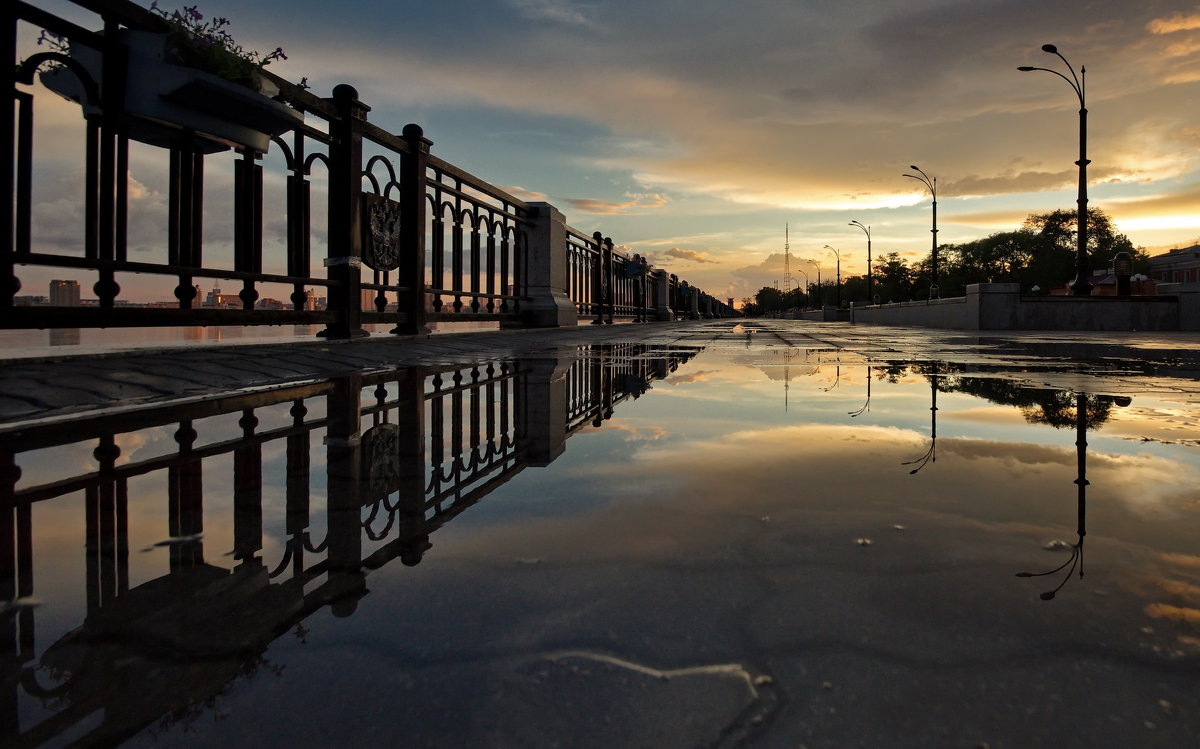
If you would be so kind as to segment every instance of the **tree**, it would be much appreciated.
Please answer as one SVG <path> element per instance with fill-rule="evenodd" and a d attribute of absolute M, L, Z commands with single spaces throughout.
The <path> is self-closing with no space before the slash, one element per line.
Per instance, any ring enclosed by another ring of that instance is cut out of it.
<path fill-rule="evenodd" d="M 1055 274 L 1048 282 L 1041 284 L 1044 289 L 1071 281 L 1075 274 L 1075 255 L 1077 247 L 1077 213 L 1072 210 L 1061 209 L 1045 214 L 1034 214 L 1026 219 L 1023 228 L 1036 232 L 1039 247 L 1045 255 L 1035 260 L 1041 260 L 1046 272 Z M 1109 217 L 1102 210 L 1091 208 L 1087 211 L 1088 219 L 1087 251 L 1089 267 L 1094 270 L 1111 267 L 1112 257 L 1120 252 L 1126 252 L 1133 256 L 1136 273 L 1149 271 L 1148 255 L 1142 250 L 1135 248 L 1126 236 L 1117 232 Z"/>
<path fill-rule="evenodd" d="M 890 252 L 884 255 L 876 256 L 873 268 L 873 293 L 877 295 L 882 303 L 906 301 L 913 297 L 913 271 L 896 252 Z"/>
<path fill-rule="evenodd" d="M 1058 210 L 1049 213 L 1029 215 L 1020 229 L 997 233 L 969 242 L 939 246 L 939 283 L 940 296 L 962 296 L 968 284 L 991 282 L 1019 283 L 1022 291 L 1028 292 L 1035 286 L 1045 290 L 1065 285 L 1075 276 L 1076 212 L 1068 210 Z M 1117 232 L 1108 216 L 1100 209 L 1088 209 L 1088 246 L 1089 266 L 1095 270 L 1111 267 L 1112 257 L 1120 251 L 1133 255 L 1135 272 L 1147 273 L 1149 269 L 1148 257 L 1144 251 L 1135 248 L 1126 236 Z M 932 258 L 928 255 L 912 267 L 909 280 L 915 298 L 932 283 Z M 878 264 L 876 273 L 883 276 Z"/>

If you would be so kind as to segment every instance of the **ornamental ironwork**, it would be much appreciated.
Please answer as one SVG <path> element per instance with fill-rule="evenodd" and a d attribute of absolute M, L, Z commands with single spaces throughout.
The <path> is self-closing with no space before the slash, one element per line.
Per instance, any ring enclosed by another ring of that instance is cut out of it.
<path fill-rule="evenodd" d="M 378 271 L 389 271 L 398 267 L 400 262 L 401 207 L 399 203 L 377 195 L 365 194 L 365 208 L 363 262 L 369 267 Z"/>
<path fill-rule="evenodd" d="M 362 474 L 364 497 L 365 501 L 375 501 L 388 496 L 398 490 L 400 475 L 400 461 L 399 450 L 400 428 L 397 424 L 383 423 L 375 426 L 366 431 L 361 440 Z"/>

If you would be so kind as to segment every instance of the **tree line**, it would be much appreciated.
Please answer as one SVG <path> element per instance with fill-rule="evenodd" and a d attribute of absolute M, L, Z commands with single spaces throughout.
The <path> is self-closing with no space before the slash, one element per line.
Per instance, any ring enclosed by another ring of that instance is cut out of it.
<path fill-rule="evenodd" d="M 968 284 L 990 282 L 1019 284 L 1023 293 L 1047 293 L 1068 283 L 1074 278 L 1077 235 L 1076 211 L 1058 210 L 1048 213 L 1030 215 L 1018 230 L 997 233 L 965 243 L 938 245 L 938 294 L 943 297 L 962 296 Z M 872 294 L 881 304 L 928 298 L 932 279 L 932 252 L 910 266 L 895 250 L 877 255 L 872 262 Z M 1134 258 L 1134 273 L 1148 273 L 1150 266 L 1146 251 L 1134 247 L 1125 235 L 1117 232 L 1110 218 L 1100 209 L 1089 209 L 1087 249 L 1090 269 L 1097 270 L 1109 268 L 1114 255 L 1125 251 Z M 799 288 L 785 292 L 769 287 L 761 288 L 753 298 L 743 298 L 742 303 L 747 314 L 760 314 L 782 310 L 835 304 L 838 297 L 836 282 L 822 278 L 822 283 L 810 285 L 811 294 Z M 868 301 L 866 275 L 843 277 L 840 297 L 843 303 Z"/>

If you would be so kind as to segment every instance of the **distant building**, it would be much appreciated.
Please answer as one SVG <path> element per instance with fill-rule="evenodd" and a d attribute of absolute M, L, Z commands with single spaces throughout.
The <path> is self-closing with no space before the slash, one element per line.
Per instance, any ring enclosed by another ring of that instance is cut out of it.
<path fill-rule="evenodd" d="M 219 287 L 214 287 L 204 299 L 203 306 L 211 308 L 241 308 L 243 303 L 237 294 L 226 294 L 221 291 Z"/>
<path fill-rule="evenodd" d="M 1166 253 L 1155 256 L 1149 258 L 1151 269 L 1151 277 L 1156 281 L 1164 283 L 1191 283 L 1200 282 L 1200 244 L 1180 249 L 1173 249 Z"/>
<path fill-rule="evenodd" d="M 49 285 L 49 298 L 51 306 L 76 307 L 81 305 L 80 284 L 74 280 L 56 280 L 51 281 Z"/>

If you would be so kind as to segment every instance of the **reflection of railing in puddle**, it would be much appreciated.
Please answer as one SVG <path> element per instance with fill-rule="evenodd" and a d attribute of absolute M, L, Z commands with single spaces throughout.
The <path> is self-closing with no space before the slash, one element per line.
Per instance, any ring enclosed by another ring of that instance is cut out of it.
<path fill-rule="evenodd" d="M 593 346 L 576 357 L 369 373 L 113 416 L 82 417 L 69 422 L 34 426 L 0 436 L 0 646 L 6 654 L 0 672 L 0 738 L 31 747 L 57 740 L 99 709 L 105 718 L 80 740 L 113 744 L 161 718 L 196 710 L 237 676 L 268 665 L 261 655 L 271 641 L 326 604 L 337 617 L 351 614 L 366 591 L 366 572 L 399 558 L 405 566 L 420 563 L 432 533 L 528 466 L 545 466 L 564 451 L 566 438 L 588 424 L 600 425 L 623 399 L 635 398 L 694 354 L 694 350 L 648 352 L 641 346 Z M 81 573 L 86 580 L 82 624 L 37 656 L 34 638 L 35 504 L 82 492 L 86 543 Z M 165 472 L 167 573 L 130 588 L 130 479 Z M 232 570 L 208 563 L 204 546 L 206 462 L 232 457 Z M 36 485 L 21 486 L 21 463 L 49 447 L 93 443 L 96 469 Z M 264 446 L 285 445 L 284 515 L 278 559 L 264 559 Z M 325 538 L 313 539 L 310 481 L 313 432 L 324 432 L 327 489 Z M 117 434 L 173 426 L 174 448 L 166 455 L 123 462 Z M 51 716 L 22 730 L 18 719 L 21 693 L 54 705 Z M 222 422 L 208 419 L 240 413 L 234 436 L 222 432 Z"/>

